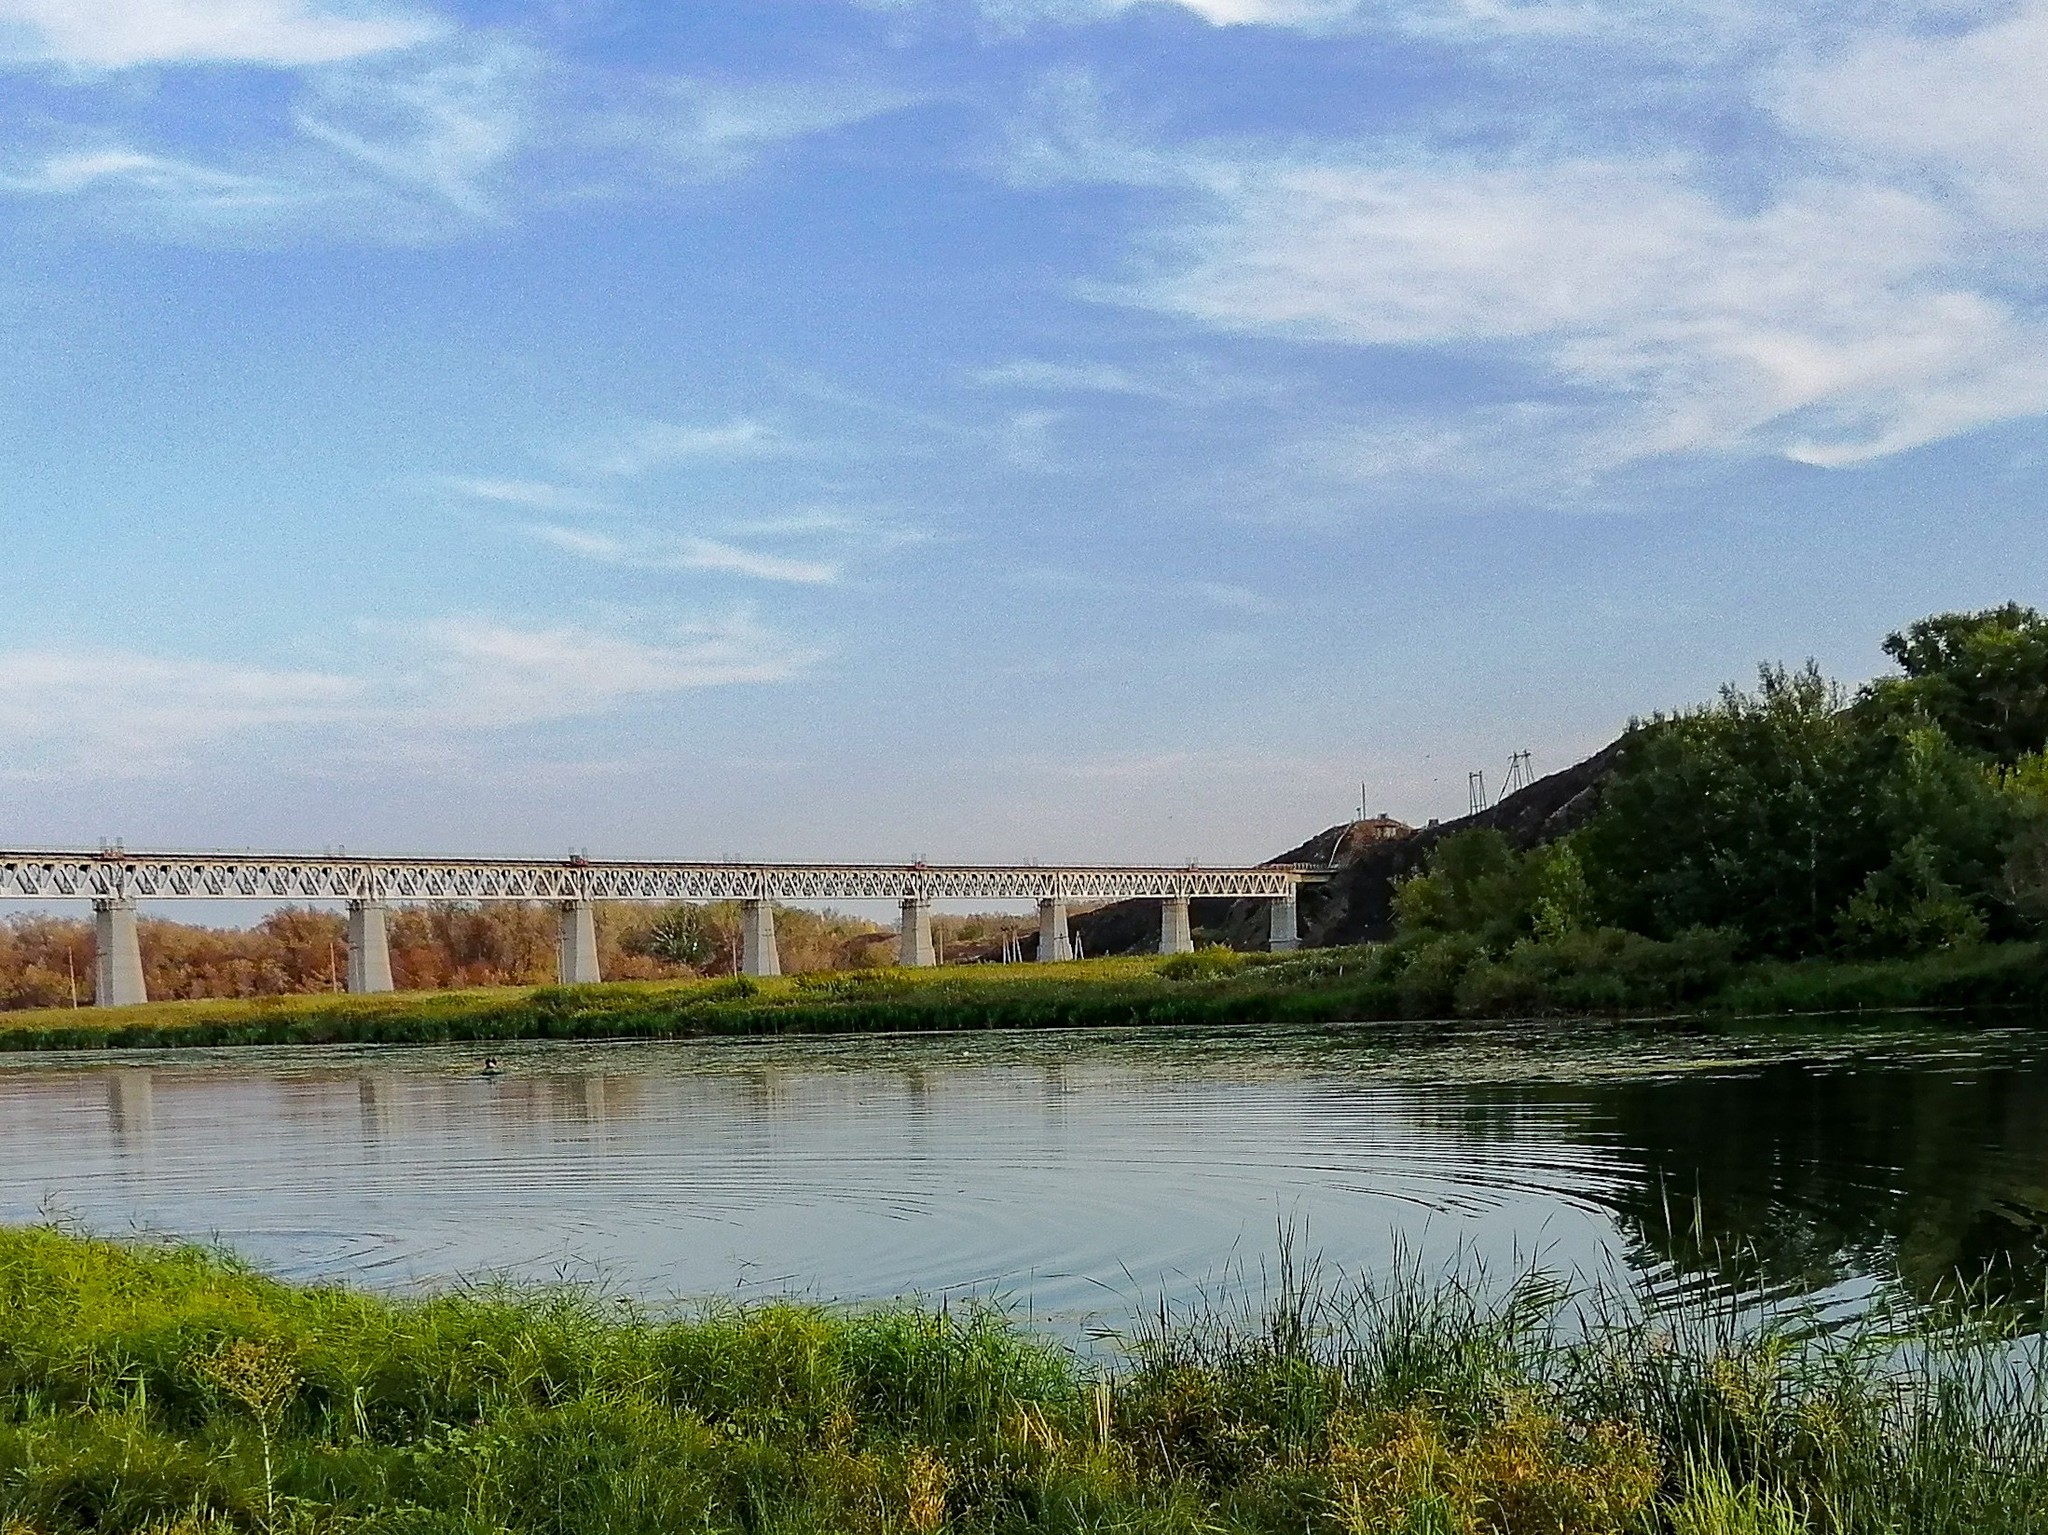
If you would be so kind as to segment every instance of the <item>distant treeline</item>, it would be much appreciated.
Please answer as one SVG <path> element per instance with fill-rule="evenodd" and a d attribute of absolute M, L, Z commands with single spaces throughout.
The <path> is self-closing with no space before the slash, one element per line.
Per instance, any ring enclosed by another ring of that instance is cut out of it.
<path fill-rule="evenodd" d="M 339 911 L 284 906 L 249 928 L 213 928 L 144 916 L 138 927 L 149 997 L 156 1000 L 244 998 L 340 990 L 347 970 L 346 919 Z M 547 905 L 500 902 L 474 905 L 396 906 L 389 913 L 388 930 L 394 981 L 400 990 L 546 984 L 556 979 L 557 913 Z M 736 969 L 739 923 L 737 902 L 657 906 L 599 903 L 597 921 L 601 969 L 607 979 L 645 980 L 727 975 Z M 94 942 L 91 920 L 28 913 L 0 921 L 0 1010 L 63 1007 L 93 1000 Z M 837 912 L 778 907 L 777 935 L 782 964 L 791 973 L 885 966 L 896 960 L 895 930 Z M 951 957 L 980 957 L 1023 921 L 1012 916 L 948 916 L 935 919 L 935 938 Z"/>

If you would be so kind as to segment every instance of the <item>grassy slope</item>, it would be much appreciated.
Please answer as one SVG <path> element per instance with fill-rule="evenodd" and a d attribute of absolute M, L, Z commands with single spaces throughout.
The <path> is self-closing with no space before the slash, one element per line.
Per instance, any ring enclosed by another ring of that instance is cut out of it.
<path fill-rule="evenodd" d="M 360 997 L 326 995 L 156 1003 L 125 1009 L 0 1012 L 0 1050 L 284 1043 L 393 1043 L 530 1038 L 687 1037 L 732 1034 L 1286 1022 L 1300 1023 L 1456 1016 L 1747 1014 L 1937 1007 L 2048 1006 L 2048 956 L 2039 945 L 2013 943 L 1887 962 L 1800 961 L 1687 972 L 1649 945 L 1651 962 L 1632 972 L 1603 959 L 1590 968 L 1523 966 L 1513 985 L 1461 986 L 1473 966 L 1436 973 L 1423 961 L 1392 975 L 1386 949 L 1330 949 L 1292 955 L 1098 959 L 1047 969 L 1026 965 L 842 972 L 790 978 L 617 983 L 585 987 L 498 988 Z"/>
<path fill-rule="evenodd" d="M 577 1292 L 463 1293 L 407 1302 L 271 1282 L 200 1251 L 107 1243 L 37 1229 L 0 1231 L 0 1531 L 10 1535 L 389 1531 L 420 1535 L 588 1535 L 1150 1531 L 1316 1535 L 1771 1535 L 2016 1535 L 2048 1528 L 2048 1425 L 2039 1373 L 2015 1380 L 1957 1334 L 1920 1333 L 1903 1357 L 1863 1342 L 1747 1329 L 1714 1312 L 1606 1324 L 1571 1342 L 1534 1288 L 1496 1304 L 1413 1283 L 1343 1296 L 1284 1295 L 1268 1314 L 1170 1320 L 1110 1365 L 1089 1366 L 994 1315 L 895 1308 L 861 1315 L 783 1303 L 663 1322 Z"/>

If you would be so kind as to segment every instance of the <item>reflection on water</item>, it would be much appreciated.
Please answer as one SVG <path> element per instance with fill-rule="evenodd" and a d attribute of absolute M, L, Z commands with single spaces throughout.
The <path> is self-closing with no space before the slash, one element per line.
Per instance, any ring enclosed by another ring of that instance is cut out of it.
<path fill-rule="evenodd" d="M 2033 1033 L 1921 1027 L 1678 1035 L 1598 1029 L 1080 1034 L 676 1045 L 497 1047 L 506 1071 L 485 1077 L 477 1050 L 245 1051 L 11 1061 L 0 1067 L 0 1220 L 57 1212 L 98 1230 L 142 1228 L 220 1239 L 279 1271 L 404 1284 L 486 1272 L 595 1279 L 650 1296 L 798 1291 L 848 1299 L 968 1290 L 1016 1296 L 1048 1320 L 1123 1314 L 1134 1296 L 1211 1281 L 1232 1261 L 1254 1268 L 1284 1224 L 1347 1269 L 1383 1268 L 1397 1247 L 1509 1269 L 1534 1261 L 1588 1273 L 1624 1264 L 1666 1285 L 1751 1283 L 1850 1296 L 1884 1283 L 1927 1297 L 1960 1268 L 2038 1295 L 2048 1267 L 2048 1067 Z"/>

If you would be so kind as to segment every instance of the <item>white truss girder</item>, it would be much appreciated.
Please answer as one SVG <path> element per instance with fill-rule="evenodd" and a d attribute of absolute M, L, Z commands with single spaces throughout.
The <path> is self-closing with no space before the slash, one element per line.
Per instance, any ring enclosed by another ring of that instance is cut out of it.
<path fill-rule="evenodd" d="M 1321 877 L 1324 871 L 1286 865 L 1225 868 L 1082 865 L 925 865 L 627 862 L 577 859 L 558 861 L 115 852 L 0 852 L 0 898 L 137 899 L 384 900 L 406 902 L 521 900 L 704 901 L 734 899 L 797 901 L 1058 899 L 1092 901 L 1166 897 L 1291 899 L 1302 881 Z"/>

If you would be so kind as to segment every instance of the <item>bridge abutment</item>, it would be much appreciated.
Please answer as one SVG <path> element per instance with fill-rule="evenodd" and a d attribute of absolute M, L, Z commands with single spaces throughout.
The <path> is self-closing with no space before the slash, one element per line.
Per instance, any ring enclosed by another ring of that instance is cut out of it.
<path fill-rule="evenodd" d="M 348 958 L 346 985 L 351 994 L 387 992 L 394 990 L 386 923 L 386 907 L 381 901 L 353 900 L 348 903 L 347 932 Z"/>
<path fill-rule="evenodd" d="M 1166 897 L 1161 904 L 1161 928 L 1159 952 L 1165 955 L 1192 952 L 1194 948 L 1188 898 L 1184 897 Z"/>
<path fill-rule="evenodd" d="M 147 1000 L 136 918 L 136 904 L 131 898 L 95 899 L 95 1006 L 137 1005 Z"/>
<path fill-rule="evenodd" d="M 586 900 L 560 902 L 558 909 L 560 925 L 558 957 L 558 983 L 565 985 L 595 984 L 601 980 L 596 939 L 593 904 Z"/>
<path fill-rule="evenodd" d="M 1291 951 L 1299 948 L 1298 923 L 1298 903 L 1294 897 L 1272 900 L 1269 909 L 1269 949 L 1275 951 Z"/>
<path fill-rule="evenodd" d="M 908 898 L 901 902 L 901 920 L 899 930 L 899 965 L 913 967 L 929 967 L 937 963 L 929 902 L 919 898 Z"/>
<path fill-rule="evenodd" d="M 773 903 L 765 899 L 752 899 L 741 902 L 741 946 L 740 965 L 741 973 L 752 976 L 780 976 L 781 970 L 775 932 Z"/>
<path fill-rule="evenodd" d="M 1051 898 L 1039 900 L 1039 935 L 1037 961 L 1043 963 L 1072 960 L 1073 952 L 1069 929 L 1067 904 L 1064 899 Z"/>

